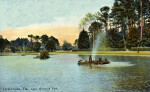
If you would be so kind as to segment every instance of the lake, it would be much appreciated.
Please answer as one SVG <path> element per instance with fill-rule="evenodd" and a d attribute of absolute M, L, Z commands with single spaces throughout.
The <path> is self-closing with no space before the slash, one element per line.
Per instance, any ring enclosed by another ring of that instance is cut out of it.
<path fill-rule="evenodd" d="M 146 92 L 150 91 L 150 57 L 139 57 L 121 56 L 117 56 L 101 55 L 103 56 L 97 55 L 96 58 L 102 57 L 104 60 L 107 56 L 107 59 L 112 63 L 108 65 L 94 66 L 80 66 L 77 64 L 79 60 L 88 60 L 89 55 L 67 54 L 61 54 L 59 55 L 50 55 L 51 58 L 50 58 L 46 60 L 34 59 L 35 55 L 19 56 L 1 56 L 0 59 L 0 92 L 55 92 L 136 92 Z"/>

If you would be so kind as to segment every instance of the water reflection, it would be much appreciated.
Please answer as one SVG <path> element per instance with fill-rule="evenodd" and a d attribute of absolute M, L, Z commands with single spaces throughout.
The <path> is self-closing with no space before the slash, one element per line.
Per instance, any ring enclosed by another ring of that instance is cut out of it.
<path fill-rule="evenodd" d="M 44 60 L 34 59 L 35 56 L 27 56 L 23 57 L 19 56 L 14 56 L 0 57 L 0 87 L 21 87 L 23 86 L 28 88 L 35 87 L 37 88 L 42 87 L 46 88 L 51 87 L 56 87 L 58 88 L 58 92 L 62 91 L 63 92 L 119 92 L 128 92 L 143 91 L 147 92 L 150 91 L 150 58 L 148 57 L 137 57 L 115 56 L 102 56 L 96 55 L 97 60 L 100 56 L 103 59 L 107 58 L 111 63 L 110 65 L 94 66 L 78 66 L 77 62 L 81 59 L 84 60 L 88 60 L 89 56 L 90 55 L 79 55 L 73 54 L 75 55 L 51 55 L 51 59 Z M 38 92 L 42 92 L 40 91 L 35 91 Z"/>
<path fill-rule="evenodd" d="M 97 59 L 101 57 L 102 58 L 108 58 L 109 61 L 110 59 L 111 64 L 109 65 L 101 66 L 97 67 L 93 66 L 92 68 L 85 68 L 90 72 L 94 72 L 92 71 L 98 72 L 102 72 L 102 71 L 106 73 L 109 77 L 109 81 L 115 82 L 114 83 L 112 86 L 113 89 L 111 90 L 118 91 L 139 91 L 146 92 L 150 91 L 150 59 L 149 57 L 136 57 L 118 56 L 101 56 L 97 55 L 96 57 Z M 83 55 L 79 55 L 80 58 L 87 59 L 88 57 L 87 55 L 86 57 Z"/>

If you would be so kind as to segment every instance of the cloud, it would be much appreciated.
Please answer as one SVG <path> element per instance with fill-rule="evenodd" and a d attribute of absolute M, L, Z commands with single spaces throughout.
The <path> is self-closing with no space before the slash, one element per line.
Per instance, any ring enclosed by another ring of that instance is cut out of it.
<path fill-rule="evenodd" d="M 67 41 L 72 43 L 73 44 L 75 40 L 76 39 L 78 38 L 80 30 L 79 31 L 78 26 L 69 24 L 68 25 L 66 24 L 67 25 L 63 24 L 65 25 L 54 26 L 50 24 L 44 24 L 46 25 L 42 24 L 44 25 L 32 25 L 24 27 L 16 27 L 18 28 L 7 27 L 6 30 L 5 30 L 1 32 L 0 31 L 0 35 L 4 36 L 3 37 L 8 39 L 9 40 L 13 40 L 19 37 L 22 38 L 20 37 L 25 37 L 25 38 L 30 34 L 37 35 L 42 36 L 40 35 L 47 34 L 49 36 L 53 36 L 59 39 L 61 45 L 62 45 L 64 40 L 68 40 Z"/>
<path fill-rule="evenodd" d="M 100 7 L 107 5 L 111 6 L 114 0 L 104 0 L 106 1 L 100 0 L 43 0 L 45 1 L 41 0 L 4 0 L 0 1 L 0 30 L 2 30 L 6 28 L 7 27 L 22 27 L 27 26 L 33 24 L 53 23 L 54 23 L 59 20 L 59 21 L 64 23 L 73 22 L 71 23 L 78 22 L 78 24 L 80 20 L 87 12 L 91 12 L 93 13 L 99 11 Z"/>

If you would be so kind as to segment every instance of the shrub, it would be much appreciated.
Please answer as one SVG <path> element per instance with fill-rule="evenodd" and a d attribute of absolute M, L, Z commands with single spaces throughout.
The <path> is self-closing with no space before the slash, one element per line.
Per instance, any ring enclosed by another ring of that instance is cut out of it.
<path fill-rule="evenodd" d="M 40 54 L 40 59 L 45 59 L 49 58 L 49 52 L 47 50 L 43 50 Z"/>
<path fill-rule="evenodd" d="M 150 51 L 150 47 L 140 47 L 139 50 L 142 51 Z M 131 47 L 132 52 L 133 51 L 137 51 L 137 47 Z"/>

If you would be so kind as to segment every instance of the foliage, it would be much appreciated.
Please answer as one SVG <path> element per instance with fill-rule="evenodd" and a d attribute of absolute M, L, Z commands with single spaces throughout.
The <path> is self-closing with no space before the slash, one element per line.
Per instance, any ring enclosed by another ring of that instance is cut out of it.
<path fill-rule="evenodd" d="M 116 29 L 113 29 L 108 32 L 108 33 L 106 45 L 109 47 L 114 48 L 124 48 L 125 45 L 123 39 L 123 35 L 115 30 Z"/>
<path fill-rule="evenodd" d="M 10 46 L 10 42 L 6 39 L 0 38 L 0 52 L 2 52 L 6 47 Z"/>
<path fill-rule="evenodd" d="M 78 39 L 76 39 L 74 43 L 75 46 L 79 45 L 78 44 Z"/>
<path fill-rule="evenodd" d="M 50 51 L 54 51 L 56 49 L 56 45 L 54 40 L 50 39 L 51 40 L 48 40 L 45 46 L 46 48 L 46 50 Z"/>
<path fill-rule="evenodd" d="M 34 45 L 34 51 L 39 52 L 41 45 L 39 42 L 35 42 Z"/>
<path fill-rule="evenodd" d="M 10 48 L 13 53 L 17 52 L 16 51 L 16 48 L 12 46 L 10 47 L 12 48 Z"/>
<path fill-rule="evenodd" d="M 78 40 L 78 48 L 81 49 L 89 49 L 90 46 L 89 41 L 89 37 L 88 32 L 83 29 L 80 33 Z"/>
<path fill-rule="evenodd" d="M 140 29 L 139 29 L 135 27 L 131 27 L 130 29 L 130 33 L 128 38 L 127 39 L 127 48 L 130 49 L 132 48 L 130 47 L 138 47 L 136 46 L 140 45 Z"/>
<path fill-rule="evenodd" d="M 106 35 L 107 33 L 108 28 L 108 24 L 109 12 L 110 8 L 107 6 L 103 6 L 105 7 L 100 8 L 101 13 L 101 17 L 98 19 L 105 24 L 105 25 Z"/>
<path fill-rule="evenodd" d="M 41 36 L 41 41 L 43 45 L 47 45 L 46 44 L 48 40 L 49 39 L 47 35 L 46 34 Z"/>
<path fill-rule="evenodd" d="M 26 38 L 17 38 L 16 40 L 12 40 L 11 43 L 12 46 L 17 48 L 21 48 L 22 50 L 23 46 L 28 47 L 29 47 L 29 43 L 30 44 L 28 39 Z"/>
<path fill-rule="evenodd" d="M 62 46 L 62 49 L 65 50 L 71 50 L 72 48 L 72 47 L 71 43 L 70 43 L 66 41 L 65 40 Z"/>
<path fill-rule="evenodd" d="M 140 47 L 139 50 L 142 51 L 150 51 L 150 47 Z M 137 47 L 133 47 L 132 46 L 131 51 L 137 51 Z"/>
<path fill-rule="evenodd" d="M 48 39 L 50 39 L 53 40 L 58 47 L 60 44 L 57 38 L 56 38 L 52 36 Z"/>
<path fill-rule="evenodd" d="M 37 35 L 35 37 L 34 35 L 34 39 L 37 41 L 35 42 L 38 42 L 40 38 L 41 37 Z"/>
<path fill-rule="evenodd" d="M 45 59 L 49 58 L 49 52 L 47 50 L 43 50 L 40 54 L 40 59 Z"/>
<path fill-rule="evenodd" d="M 30 41 L 30 46 L 32 51 L 33 49 L 33 40 L 34 36 L 32 34 L 27 36 L 31 39 Z"/>

